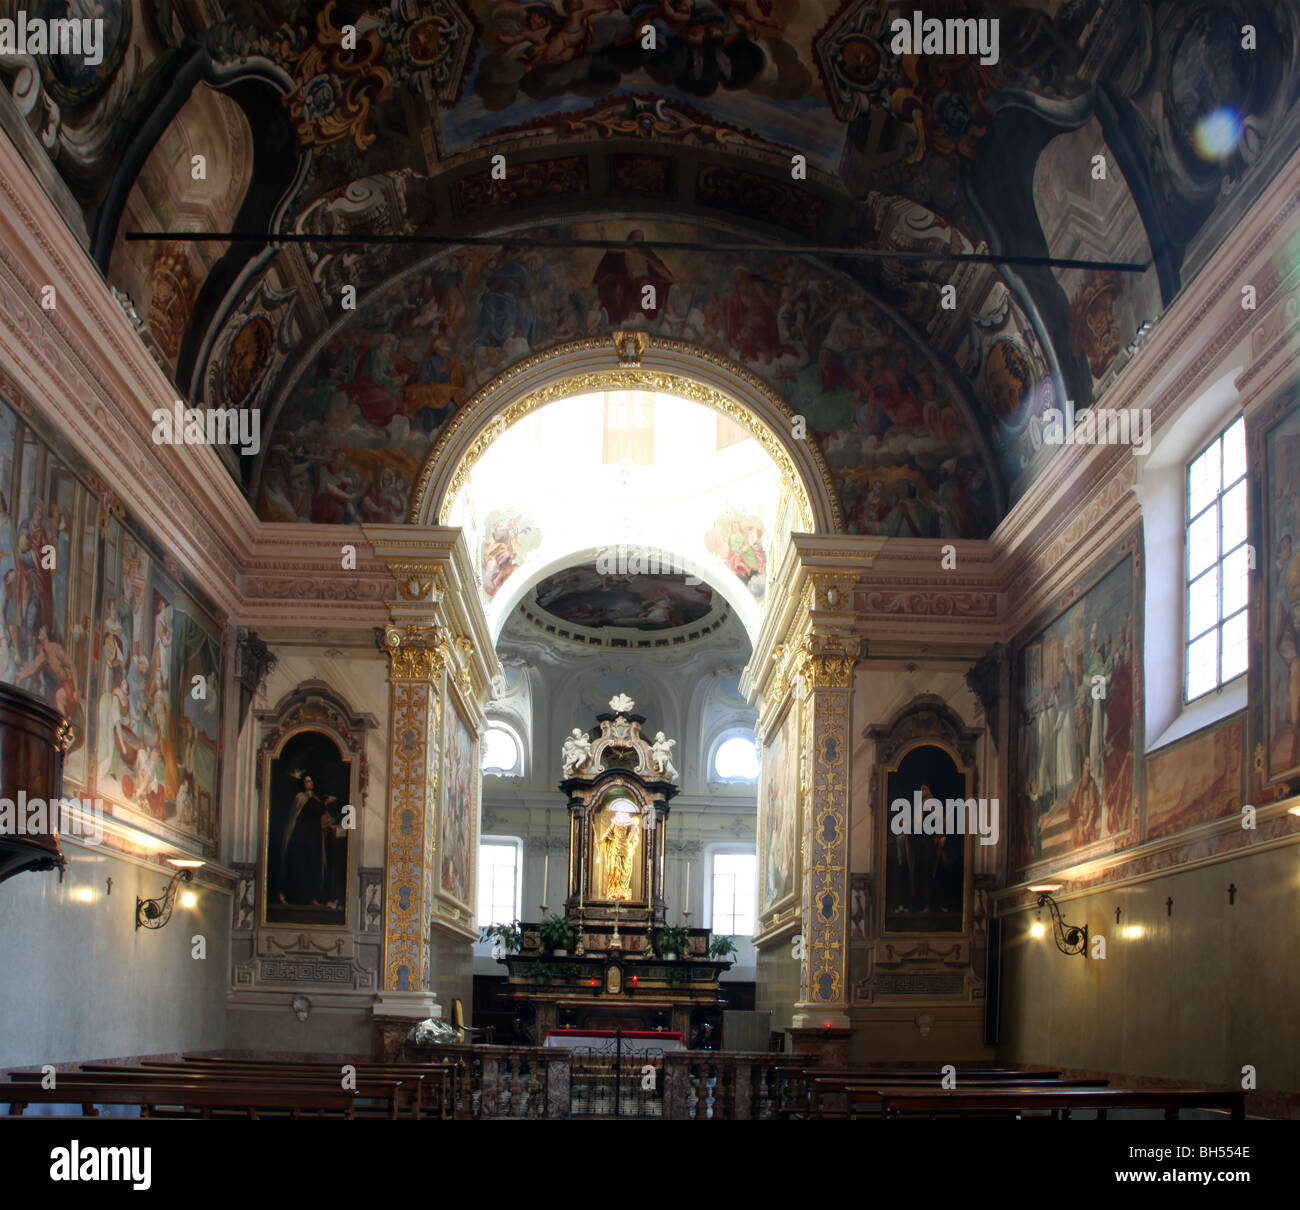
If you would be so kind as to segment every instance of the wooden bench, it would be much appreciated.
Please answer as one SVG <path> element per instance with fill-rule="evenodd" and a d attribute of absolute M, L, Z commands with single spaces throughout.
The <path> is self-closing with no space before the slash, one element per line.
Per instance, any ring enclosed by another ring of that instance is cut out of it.
<path fill-rule="evenodd" d="M 1020 1118 L 1025 1111 L 1040 1111 L 1067 1118 L 1076 1109 L 1096 1109 L 1098 1119 L 1105 1119 L 1110 1109 L 1161 1109 L 1166 1119 L 1177 1120 L 1181 1108 L 1227 1109 L 1233 1121 L 1245 1120 L 1245 1092 L 1215 1088 L 1162 1089 L 1081 1088 L 1064 1086 L 1060 1087 L 997 1088 L 940 1090 L 898 1089 L 852 1090 L 848 1093 L 850 1118 L 858 1105 L 875 1107 L 886 1120 L 910 1116 L 963 1117 L 1001 1113 Z"/>
<path fill-rule="evenodd" d="M 349 1063 L 355 1070 L 356 1078 L 401 1078 L 417 1082 L 420 1090 L 420 1116 L 447 1118 L 454 1116 L 457 1093 L 465 1073 L 463 1064 L 456 1059 L 437 1064 L 404 1064 L 357 1061 Z M 343 1063 L 317 1061 L 228 1059 L 197 1056 L 180 1060 L 145 1060 L 141 1066 L 149 1070 L 164 1070 L 172 1073 L 197 1072 L 216 1074 L 257 1076 L 270 1073 L 279 1076 L 306 1076 L 337 1081 L 341 1078 Z M 102 1064 L 93 1070 L 104 1070 Z"/>
<path fill-rule="evenodd" d="M 155 1088 L 165 1086 L 181 1094 L 206 1088 L 279 1093 L 304 1103 L 311 1102 L 318 1094 L 336 1092 L 351 1099 L 354 1107 L 351 1117 L 421 1118 L 422 1112 L 419 1078 L 358 1078 L 356 1090 L 342 1089 L 337 1076 L 332 1079 L 269 1073 L 258 1075 L 234 1073 L 225 1076 L 97 1065 L 86 1065 L 96 1069 L 56 1073 L 56 1088 L 42 1091 L 75 1090 L 85 1087 Z M 19 1072 L 11 1075 L 11 1085 L 28 1087 L 41 1084 L 41 1073 Z"/>
<path fill-rule="evenodd" d="M 888 1090 L 918 1092 L 943 1091 L 938 1077 L 922 1080 L 915 1074 L 880 1077 L 873 1074 L 868 1076 L 817 1078 L 809 1082 L 809 1116 L 816 1119 L 840 1118 L 852 1115 L 851 1099 L 854 1094 Z M 1023 1090 L 1063 1088 L 1105 1088 L 1109 1081 L 1083 1079 L 1069 1080 L 1047 1077 L 1039 1079 L 1023 1078 L 1015 1083 L 999 1078 L 986 1078 L 968 1075 L 958 1075 L 959 1090 L 998 1090 L 1012 1088 Z M 836 1104 L 827 1104 L 833 1098 Z"/>
<path fill-rule="evenodd" d="M 60 1080 L 55 1088 L 43 1089 L 37 1081 L 0 1082 L 0 1103 L 8 1103 L 10 1116 L 22 1116 L 29 1104 L 80 1105 L 83 1116 L 99 1116 L 97 1105 L 114 1104 L 140 1106 L 142 1117 L 174 1116 L 212 1118 L 214 1113 L 258 1119 L 263 1116 L 333 1118 L 352 1119 L 355 1115 L 355 1099 L 348 1093 L 320 1089 L 256 1087 L 238 1088 L 210 1081 L 191 1084 L 80 1081 L 71 1083 Z"/>

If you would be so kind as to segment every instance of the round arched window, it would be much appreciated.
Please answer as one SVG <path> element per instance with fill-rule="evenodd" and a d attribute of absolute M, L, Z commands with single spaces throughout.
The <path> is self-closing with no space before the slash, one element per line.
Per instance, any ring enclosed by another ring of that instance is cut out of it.
<path fill-rule="evenodd" d="M 521 752 L 518 741 L 512 732 L 501 726 L 490 726 L 484 734 L 482 742 L 482 754 L 481 767 L 483 772 L 501 775 L 511 775 L 519 772 Z"/>
<path fill-rule="evenodd" d="M 732 736 L 721 743 L 714 752 L 713 770 L 715 779 L 725 781 L 753 781 L 758 779 L 760 764 L 757 746 L 753 739 L 745 736 Z"/>

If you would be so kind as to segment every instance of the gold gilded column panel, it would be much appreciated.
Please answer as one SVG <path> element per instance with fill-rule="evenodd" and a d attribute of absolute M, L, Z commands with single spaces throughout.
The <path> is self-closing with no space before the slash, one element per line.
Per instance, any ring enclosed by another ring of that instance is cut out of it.
<path fill-rule="evenodd" d="M 803 885 L 804 959 L 800 990 L 803 1005 L 816 1011 L 847 1012 L 847 927 L 849 864 L 849 715 L 852 671 L 860 644 L 855 635 L 812 635 L 804 639 L 799 650 L 808 783 L 803 805 Z"/>
<path fill-rule="evenodd" d="M 424 992 L 430 989 L 428 936 L 433 909 L 441 708 L 440 688 L 448 652 L 439 627 L 389 627 L 384 630 L 383 642 L 390 661 L 389 796 L 386 865 L 386 898 L 383 985 L 385 991 Z"/>

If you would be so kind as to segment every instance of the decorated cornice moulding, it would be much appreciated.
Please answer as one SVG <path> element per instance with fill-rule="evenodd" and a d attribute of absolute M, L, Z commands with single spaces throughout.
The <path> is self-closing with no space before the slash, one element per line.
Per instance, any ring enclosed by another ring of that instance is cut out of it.
<path fill-rule="evenodd" d="M 1007 591 L 1007 604 L 1002 623 L 1002 641 L 1010 641 L 1035 614 L 1079 581 L 1113 545 L 1117 536 L 1129 532 L 1142 517 L 1135 488 L 1138 480 L 1138 468 L 1131 459 L 1119 463 L 1110 479 L 1089 495 L 1083 508 L 1051 536 L 1050 542 L 1036 548 L 1030 557 L 1020 561 L 1008 560 L 999 567 L 1000 582 L 1015 586 L 1015 592 Z"/>
<path fill-rule="evenodd" d="M 134 516 L 172 553 L 184 571 L 204 587 L 219 608 L 235 617 L 240 613 L 235 579 L 255 516 L 215 452 L 203 447 L 154 445 L 152 410 L 172 405 L 177 392 L 138 337 L 92 261 L 73 236 L 9 139 L 0 137 L 0 341 L 6 368 L 94 472 L 106 480 Z M 41 308 L 43 287 L 54 286 L 54 308 Z"/>

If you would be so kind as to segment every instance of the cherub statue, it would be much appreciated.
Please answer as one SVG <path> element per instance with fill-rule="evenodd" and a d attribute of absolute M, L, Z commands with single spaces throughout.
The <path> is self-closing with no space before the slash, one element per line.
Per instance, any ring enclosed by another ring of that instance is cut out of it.
<path fill-rule="evenodd" d="M 562 750 L 563 776 L 567 778 L 574 775 L 577 769 L 587 762 L 590 757 L 591 742 L 589 736 L 580 729 L 575 727 L 569 737 L 564 740 Z"/>
<path fill-rule="evenodd" d="M 675 740 L 666 739 L 664 732 L 658 731 L 651 747 L 651 758 L 653 769 L 669 780 L 677 780 L 678 773 L 671 761 L 671 750 L 676 744 Z"/>

